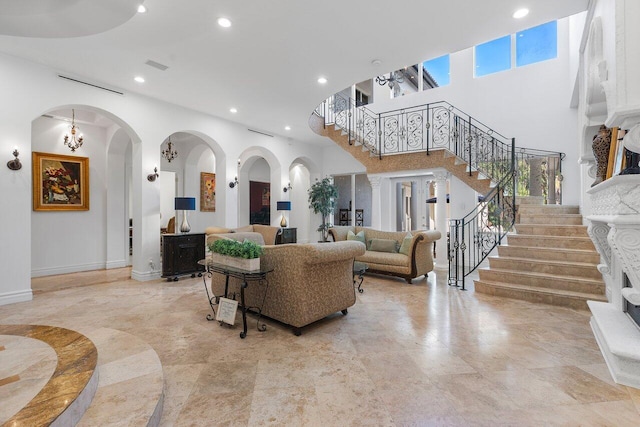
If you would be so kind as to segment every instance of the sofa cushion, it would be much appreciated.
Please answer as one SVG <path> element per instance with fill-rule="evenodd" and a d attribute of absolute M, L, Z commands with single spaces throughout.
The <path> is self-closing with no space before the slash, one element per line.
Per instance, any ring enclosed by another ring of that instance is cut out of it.
<path fill-rule="evenodd" d="M 210 235 L 208 234 L 212 234 L 229 233 L 231 230 L 229 228 L 225 228 L 221 227 L 212 226 L 210 227 L 205 228 L 205 234 Z"/>
<path fill-rule="evenodd" d="M 390 239 L 379 239 L 375 238 L 370 240 L 368 251 L 381 252 L 396 253 L 398 252 L 397 248 L 397 244 L 396 240 Z"/>
<path fill-rule="evenodd" d="M 350 230 L 348 230 L 347 235 L 347 239 L 345 240 L 353 240 L 358 241 L 362 243 L 365 243 L 365 235 L 364 231 L 360 231 L 359 233 L 355 234 Z"/>
<path fill-rule="evenodd" d="M 248 226 L 239 227 L 231 231 L 234 232 L 253 232 L 254 230 L 254 226 L 252 225 L 246 225 Z"/>
<path fill-rule="evenodd" d="M 231 232 L 227 233 L 220 233 L 209 236 L 207 240 L 207 244 L 210 244 L 219 239 L 235 240 L 241 242 L 248 240 L 253 242 L 262 246 L 265 244 L 263 236 L 259 233 L 255 232 Z"/>
<path fill-rule="evenodd" d="M 405 255 L 397 253 L 384 252 L 366 251 L 365 254 L 357 257 L 356 260 L 363 262 L 367 264 L 390 265 L 391 266 L 406 267 L 410 266 L 410 258 Z"/>
<path fill-rule="evenodd" d="M 335 241 L 340 241 L 347 240 L 347 236 L 349 230 L 350 231 L 355 233 L 354 227 L 352 226 L 335 226 L 331 228 Z"/>
<path fill-rule="evenodd" d="M 409 254 L 411 250 L 411 244 L 413 240 L 413 237 L 411 233 L 408 233 L 404 239 L 403 240 L 398 252 L 405 255 L 409 255 Z"/>

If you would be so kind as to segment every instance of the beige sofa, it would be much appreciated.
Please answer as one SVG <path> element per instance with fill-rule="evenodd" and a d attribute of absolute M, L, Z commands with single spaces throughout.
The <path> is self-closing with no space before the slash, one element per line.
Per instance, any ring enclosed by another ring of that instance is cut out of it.
<path fill-rule="evenodd" d="M 301 328 L 338 311 L 346 314 L 348 308 L 355 304 L 356 299 L 353 278 L 353 262 L 355 257 L 363 255 L 365 251 L 364 244 L 357 242 L 345 241 L 333 243 L 296 244 L 265 246 L 261 261 L 261 267 L 273 268 L 273 272 L 267 274 L 268 286 L 252 282 L 245 290 L 245 299 L 247 307 L 262 307 L 262 315 L 291 326 L 296 335 L 300 335 Z M 224 295 L 225 275 L 213 274 L 211 281 L 211 289 L 214 295 Z M 230 278 L 230 291 L 238 291 L 240 283 L 238 279 Z M 265 299 L 261 305 L 263 295 Z"/>
<path fill-rule="evenodd" d="M 220 227 L 209 227 L 205 229 L 207 247 L 214 240 L 212 236 L 221 234 L 226 235 L 230 233 L 258 233 L 262 236 L 264 243 L 259 244 L 275 245 L 276 237 L 281 231 L 280 227 L 254 224 L 233 229 Z"/>
<path fill-rule="evenodd" d="M 355 234 L 364 231 L 367 250 L 363 255 L 356 257 L 357 261 L 365 262 L 368 266 L 368 272 L 392 275 L 404 278 L 409 284 L 415 278 L 422 275 L 427 276 L 428 272 L 432 271 L 434 267 L 432 253 L 433 247 L 432 243 L 440 238 L 442 234 L 438 231 L 415 231 L 411 232 L 412 237 L 406 255 L 397 251 L 401 246 L 408 232 L 391 232 L 356 226 L 336 226 L 328 229 L 335 242 L 347 240 L 348 230 Z M 373 239 L 392 240 L 396 242 L 396 252 L 391 252 L 372 251 L 370 244 Z"/>

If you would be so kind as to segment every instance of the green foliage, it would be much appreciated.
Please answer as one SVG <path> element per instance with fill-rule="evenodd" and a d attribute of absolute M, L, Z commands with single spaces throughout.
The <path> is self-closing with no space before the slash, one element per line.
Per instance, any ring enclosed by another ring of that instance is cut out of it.
<path fill-rule="evenodd" d="M 224 255 L 239 258 L 249 259 L 258 258 L 262 255 L 263 249 L 261 246 L 252 241 L 246 240 L 244 242 L 228 239 L 219 239 L 208 245 L 210 251 Z"/>
<path fill-rule="evenodd" d="M 322 232 L 323 241 L 327 241 L 328 237 L 327 233 L 329 226 L 326 218 L 333 212 L 338 195 L 337 187 L 332 182 L 330 178 L 326 177 L 319 181 L 317 180 L 308 191 L 308 196 L 309 206 L 315 214 L 320 214 L 322 217 L 322 222 L 316 231 Z"/>

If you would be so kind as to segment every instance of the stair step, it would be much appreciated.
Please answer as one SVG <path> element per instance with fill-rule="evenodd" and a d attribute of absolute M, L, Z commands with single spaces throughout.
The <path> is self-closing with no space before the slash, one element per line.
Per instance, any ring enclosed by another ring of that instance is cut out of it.
<path fill-rule="evenodd" d="M 595 264 L 550 260 L 539 260 L 523 258 L 499 256 L 501 257 L 491 256 L 489 259 L 491 269 L 514 270 L 548 274 L 558 276 L 573 276 L 583 278 L 598 280 L 603 279 Z"/>
<path fill-rule="evenodd" d="M 97 391 L 91 404 L 77 425 L 79 427 L 89 426 L 124 425 L 158 426 L 162 415 L 164 399 L 164 378 L 162 366 L 158 356 L 151 346 L 139 338 L 126 332 L 108 328 L 101 328 L 86 333 L 97 346 L 99 354 L 98 366 L 100 377 Z"/>
<path fill-rule="evenodd" d="M 524 300 L 536 303 L 542 303 L 584 310 L 588 310 L 587 301 L 601 301 L 606 302 L 605 295 L 566 291 L 560 291 L 552 289 L 545 289 L 532 287 L 524 285 L 499 282 L 489 282 L 482 280 L 476 280 L 474 283 L 476 292 L 502 297 Z"/>
<path fill-rule="evenodd" d="M 550 274 L 533 272 L 492 268 L 482 268 L 478 270 L 480 280 L 492 282 L 504 282 L 523 285 L 535 288 L 553 289 L 566 291 L 596 294 L 604 294 L 604 284 L 602 280 L 592 279 L 574 276 Z"/>
<path fill-rule="evenodd" d="M 563 205 L 542 205 L 522 203 L 524 199 L 516 199 L 521 215 L 527 214 L 542 214 L 546 215 L 553 214 L 580 214 L 579 206 Z"/>
<path fill-rule="evenodd" d="M 529 224 L 548 225 L 583 225 L 582 219 L 582 215 L 578 214 L 542 214 L 544 213 L 537 214 L 523 213 L 521 210 L 520 215 L 520 224 L 529 225 Z"/>
<path fill-rule="evenodd" d="M 595 250 L 592 240 L 588 237 L 551 236 L 545 236 L 522 234 L 515 234 L 509 233 L 507 237 L 509 246 L 529 247 L 560 248 L 583 250 Z"/>
<path fill-rule="evenodd" d="M 517 233 L 520 234 L 543 236 L 545 236 L 588 237 L 587 230 L 587 226 L 579 225 L 546 225 L 542 226 L 538 224 L 524 224 L 520 223 L 515 226 Z"/>
<path fill-rule="evenodd" d="M 502 245 L 498 247 L 498 252 L 500 256 L 509 257 L 530 259 L 549 260 L 586 263 L 596 264 L 600 263 L 600 255 L 594 250 L 545 248 L 539 247 L 533 248 L 525 246 Z"/>

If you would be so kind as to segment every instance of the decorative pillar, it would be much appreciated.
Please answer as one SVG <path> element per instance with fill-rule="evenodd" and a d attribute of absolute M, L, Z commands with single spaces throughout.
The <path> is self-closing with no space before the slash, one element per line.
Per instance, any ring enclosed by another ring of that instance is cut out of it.
<path fill-rule="evenodd" d="M 350 214 L 352 219 L 352 223 L 351 225 L 355 226 L 357 225 L 356 220 L 356 176 L 355 174 L 351 174 L 351 192 L 350 196 L 351 198 L 351 202 L 349 207 L 351 211 L 349 214 Z"/>
<path fill-rule="evenodd" d="M 448 270 L 447 245 L 447 239 L 448 225 L 446 209 L 447 194 L 447 180 L 449 177 L 449 172 L 439 172 L 434 174 L 436 189 L 436 200 L 437 198 L 435 213 L 436 230 L 441 232 L 441 239 L 436 242 L 436 252 L 435 269 L 440 270 Z"/>
<path fill-rule="evenodd" d="M 381 177 L 367 175 L 372 188 L 372 205 L 371 220 L 372 222 L 371 227 L 378 230 L 382 230 L 382 221 L 381 219 L 382 215 L 381 211 L 382 207 L 381 198 L 381 193 L 380 189 L 381 185 Z"/>

